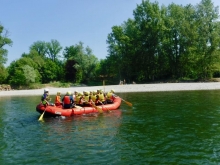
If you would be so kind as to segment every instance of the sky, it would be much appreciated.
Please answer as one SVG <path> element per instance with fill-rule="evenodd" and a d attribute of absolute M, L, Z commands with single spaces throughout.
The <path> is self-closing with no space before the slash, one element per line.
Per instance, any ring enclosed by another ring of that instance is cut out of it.
<path fill-rule="evenodd" d="M 81 41 L 84 43 L 84 47 L 90 47 L 92 50 L 94 55 L 99 59 L 105 59 L 108 54 L 106 41 L 109 33 L 111 33 L 111 28 L 116 25 L 119 26 L 129 18 L 133 18 L 133 10 L 136 9 L 137 5 L 141 4 L 142 0 L 0 0 L 1 9 L 0 10 L 0 24 L 9 31 L 9 37 L 13 42 L 13 46 L 4 46 L 8 51 L 8 59 L 6 66 L 10 65 L 11 61 L 17 60 L 21 57 L 22 53 L 29 53 L 29 48 L 35 41 L 42 41 L 49 42 L 53 39 L 57 40 L 63 48 L 61 54 L 62 54 L 64 48 L 77 44 Z M 157 0 L 160 6 L 163 5 L 167 6 L 172 3 L 178 4 L 184 6 L 188 4 L 197 5 L 202 0 L 186 0 L 182 1 L 176 0 Z M 212 0 L 215 6 L 220 6 L 220 0 Z M 154 0 L 150 2 L 155 2 Z"/>

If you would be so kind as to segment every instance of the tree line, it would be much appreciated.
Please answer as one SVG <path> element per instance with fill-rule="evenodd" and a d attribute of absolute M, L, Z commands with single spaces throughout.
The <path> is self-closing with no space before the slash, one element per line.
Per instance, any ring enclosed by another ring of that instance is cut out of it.
<path fill-rule="evenodd" d="M 211 78 L 220 75 L 220 31 L 219 8 L 214 6 L 212 0 L 203 0 L 198 4 L 194 6 L 190 4 L 185 6 L 179 5 L 173 3 L 167 6 L 164 5 L 160 6 L 158 2 L 151 2 L 148 0 L 143 0 L 133 11 L 134 18 L 130 18 L 119 26 L 113 26 L 111 32 L 107 35 L 108 53 L 107 58 L 99 60 L 92 52 L 92 49 L 84 46 L 82 42 L 63 48 L 57 40 L 52 40 L 49 42 L 39 41 L 35 42 L 31 45 L 28 53 L 23 53 L 20 59 L 13 61 L 6 69 L 3 64 L 7 61 L 7 50 L 3 48 L 6 45 L 11 45 L 12 41 L 7 36 L 8 32 L 0 24 L 0 83 L 8 83 L 12 85 L 29 85 L 32 83 L 47 83 L 52 81 L 56 81 L 78 83 L 89 83 L 94 82 L 99 83 L 106 79 L 107 84 L 118 84 L 119 80 L 125 79 L 128 83 L 134 81 L 138 83 L 143 83 L 153 81 L 171 79 L 179 80 L 180 79 L 202 80 Z"/>

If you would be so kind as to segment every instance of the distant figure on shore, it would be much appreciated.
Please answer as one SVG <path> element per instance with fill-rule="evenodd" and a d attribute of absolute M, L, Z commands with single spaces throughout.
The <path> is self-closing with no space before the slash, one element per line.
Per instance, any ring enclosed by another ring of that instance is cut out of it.
<path fill-rule="evenodd" d="M 133 80 L 133 84 L 137 84 L 134 82 Z"/>
<path fill-rule="evenodd" d="M 123 85 L 123 81 L 120 80 L 119 83 L 119 85 Z"/>
<path fill-rule="evenodd" d="M 124 78 L 123 84 L 126 85 L 126 80 Z"/>

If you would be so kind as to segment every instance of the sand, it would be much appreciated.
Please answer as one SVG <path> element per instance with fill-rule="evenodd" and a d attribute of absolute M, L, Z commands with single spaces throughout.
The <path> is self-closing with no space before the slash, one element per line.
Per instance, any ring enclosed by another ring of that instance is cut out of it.
<path fill-rule="evenodd" d="M 170 91 L 176 91 L 205 90 L 219 90 L 220 88 L 220 82 L 202 82 L 200 83 L 169 83 L 149 84 L 137 84 L 119 85 L 115 85 L 97 86 L 93 86 L 87 87 L 89 86 L 81 87 L 60 88 L 58 88 L 48 87 L 50 95 L 56 95 L 56 94 L 59 90 L 63 96 L 67 91 L 75 92 L 73 91 L 77 90 L 78 92 L 87 91 L 93 91 L 98 89 L 102 89 L 106 92 L 111 91 L 109 90 L 114 89 L 116 94 L 118 93 L 133 92 L 149 92 Z M 33 90 L 18 90 L 4 91 L 0 91 L 0 97 L 9 96 L 25 96 L 38 95 L 42 95 L 44 90 L 45 89 L 35 89 Z"/>

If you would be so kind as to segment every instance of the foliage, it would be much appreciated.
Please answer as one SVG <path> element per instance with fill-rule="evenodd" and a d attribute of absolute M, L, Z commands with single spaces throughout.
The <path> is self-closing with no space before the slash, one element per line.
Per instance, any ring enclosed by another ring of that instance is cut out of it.
<path fill-rule="evenodd" d="M 204 79 L 210 79 L 214 73 L 219 70 L 220 54 L 220 28 L 218 8 L 213 6 L 212 0 L 203 0 L 195 6 L 189 5 L 185 6 L 173 4 L 166 6 L 159 7 L 158 2 L 151 3 L 149 0 L 143 0 L 141 4 L 133 11 L 134 19 L 129 19 L 120 26 L 113 26 L 112 31 L 108 36 L 107 42 L 109 55 L 106 60 L 102 62 L 99 70 L 104 71 L 106 65 L 112 68 L 107 77 L 116 72 L 119 80 L 124 78 L 130 81 L 137 81 L 141 82 L 152 81 L 162 79 L 179 79 L 183 78 Z M 101 65 L 105 62 L 105 66 Z"/>
<path fill-rule="evenodd" d="M 7 59 L 7 50 L 2 47 L 13 43 L 7 36 L 8 32 L 4 30 L 3 26 L 0 26 L 0 77 L 2 82 L 9 82 L 15 85 L 23 85 L 34 86 L 39 83 L 66 82 L 77 84 L 83 83 L 90 84 L 100 84 L 104 79 L 107 84 L 118 84 L 119 81 L 125 79 L 127 83 L 140 82 L 138 83 L 161 80 L 200 80 L 209 79 L 220 74 L 220 24 L 218 7 L 215 8 L 211 0 L 203 0 L 198 4 L 194 6 L 190 5 L 182 6 L 173 3 L 167 6 L 159 6 L 158 2 L 151 2 L 148 0 L 144 0 L 133 10 L 133 19 L 129 18 L 120 25 L 116 25 L 111 28 L 111 32 L 107 35 L 108 55 L 106 58 L 99 61 L 93 53 L 90 47 L 84 47 L 82 42 L 64 48 L 63 54 L 61 55 L 62 46 L 56 39 L 49 42 L 41 41 L 34 42 L 30 47 L 30 52 L 22 54 L 20 59 L 13 61 L 6 70 L 3 66 Z"/>
<path fill-rule="evenodd" d="M 36 72 L 34 68 L 29 66 L 30 65 L 26 65 L 22 66 L 22 67 L 26 82 L 26 85 L 29 85 L 31 83 L 35 83 L 36 78 L 37 76 Z"/>
<path fill-rule="evenodd" d="M 0 65 L 0 74 L 1 72 L 0 77 L 0 84 L 4 83 L 6 81 L 8 74 L 7 69 L 2 65 Z"/>
<path fill-rule="evenodd" d="M 12 44 L 12 40 L 8 38 L 8 31 L 4 29 L 4 28 L 0 23 L 0 65 L 2 65 L 6 63 L 7 61 L 7 53 L 8 53 L 7 49 L 2 48 L 7 45 L 11 46 Z"/>
<path fill-rule="evenodd" d="M 60 44 L 57 40 L 51 40 L 51 42 L 39 41 L 33 43 L 30 47 L 30 52 L 32 51 L 36 51 L 38 55 L 44 58 L 46 57 L 50 59 L 55 62 L 55 61 L 59 61 L 60 56 L 61 57 L 59 53 L 61 52 L 62 48 Z"/>
<path fill-rule="evenodd" d="M 91 80 L 95 74 L 97 63 L 98 65 L 98 59 L 93 55 L 92 50 L 88 47 L 84 48 L 83 43 L 81 42 L 78 43 L 80 44 L 73 45 L 64 49 L 64 54 L 63 54 L 66 61 L 70 60 L 74 60 L 75 62 L 72 67 L 73 73 L 75 69 L 76 71 L 74 76 L 74 72 L 72 76 L 75 77 L 75 82 L 79 83 L 80 82 L 87 82 Z M 69 72 L 70 71 L 66 70 L 65 73 Z M 66 66 L 68 66 L 67 64 Z M 67 67 L 65 68 L 67 69 Z M 70 75 L 69 76 L 70 78 Z"/>

